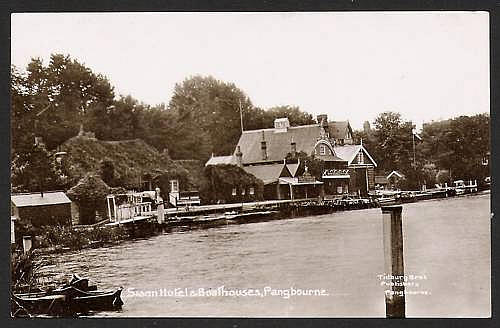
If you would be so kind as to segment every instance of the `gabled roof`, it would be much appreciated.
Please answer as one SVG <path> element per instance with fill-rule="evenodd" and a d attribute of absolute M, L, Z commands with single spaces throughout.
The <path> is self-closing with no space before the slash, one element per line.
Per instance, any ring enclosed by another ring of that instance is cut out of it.
<path fill-rule="evenodd" d="M 297 152 L 303 151 L 310 155 L 320 134 L 320 126 L 317 124 L 309 125 L 294 127 L 289 127 L 286 132 L 276 133 L 276 129 L 262 129 L 258 130 L 244 131 L 240 137 L 238 144 L 243 155 L 242 159 L 243 164 L 260 163 L 275 161 L 283 161 L 287 154 L 291 152 L 291 146 L 292 138 L 296 145 Z M 262 134 L 264 134 L 267 150 L 267 159 L 262 159 L 261 142 L 263 139 Z"/>
<path fill-rule="evenodd" d="M 35 193 L 17 194 L 11 195 L 11 202 L 18 208 L 22 207 L 35 206 L 42 206 L 71 203 L 71 201 L 64 192 L 44 192 L 42 197 L 40 192 Z"/>
<path fill-rule="evenodd" d="M 253 164 L 262 164 L 272 162 L 279 162 L 286 158 L 286 155 L 291 152 L 291 145 L 292 141 L 295 143 L 297 152 L 304 152 L 309 155 L 313 152 L 321 134 L 321 128 L 320 124 L 311 124 L 302 126 L 290 127 L 284 132 L 273 128 L 245 131 L 241 135 L 237 145 L 243 154 L 242 161 L 244 165 Z M 317 155 L 318 158 L 328 161 L 347 161 L 350 165 L 361 148 L 365 152 L 368 157 L 376 167 L 377 164 L 362 145 L 347 145 L 343 146 L 334 146 L 335 155 L 331 154 L 327 155 Z M 329 122 L 328 130 L 331 138 L 340 139 L 344 139 L 351 128 L 348 121 L 339 121 L 335 122 Z M 263 160 L 262 155 L 261 142 L 266 140 L 266 148 L 267 158 Z"/>
<path fill-rule="evenodd" d="M 205 166 L 211 165 L 226 164 L 231 164 L 236 165 L 237 163 L 235 156 L 231 155 L 227 156 L 214 156 L 209 159 L 205 164 Z"/>
<path fill-rule="evenodd" d="M 394 175 L 400 178 L 403 178 L 404 176 L 403 174 L 399 173 L 400 172 L 393 170 L 395 171 L 392 171 L 388 176 L 387 174 L 387 179 L 388 179 Z"/>
<path fill-rule="evenodd" d="M 286 165 L 282 163 L 277 164 L 268 164 L 264 165 L 246 166 L 242 168 L 247 172 L 251 174 L 263 181 L 264 184 L 268 184 L 272 183 L 277 182 L 280 177 L 290 177 L 292 176 Z"/>
<path fill-rule="evenodd" d="M 293 178 L 294 176 L 295 178 L 298 169 L 300 165 L 299 163 L 293 163 L 289 164 L 286 164 Z"/>
<path fill-rule="evenodd" d="M 371 160 L 374 166 L 378 166 L 374 160 L 370 155 L 363 145 L 343 145 L 341 146 L 334 146 L 334 150 L 337 156 L 344 160 L 348 162 L 348 165 L 350 165 L 356 157 L 360 150 L 363 150 L 364 154 Z"/>

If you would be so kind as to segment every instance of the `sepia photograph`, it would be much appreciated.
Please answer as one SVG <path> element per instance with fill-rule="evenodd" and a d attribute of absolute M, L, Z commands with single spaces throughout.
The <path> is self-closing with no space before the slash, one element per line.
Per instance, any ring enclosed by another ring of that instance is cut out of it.
<path fill-rule="evenodd" d="M 325 11 L 313 12 L 23 12 L 11 13 L 10 66 L 10 314 L 12 318 L 182 318 L 186 317 L 263 318 L 492 318 L 491 276 L 490 13 L 486 11 Z"/>

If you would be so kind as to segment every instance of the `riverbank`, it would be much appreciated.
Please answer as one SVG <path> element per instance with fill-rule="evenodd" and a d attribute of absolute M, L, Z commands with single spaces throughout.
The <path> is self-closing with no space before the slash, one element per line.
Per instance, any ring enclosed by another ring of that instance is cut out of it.
<path fill-rule="evenodd" d="M 210 228 L 235 224 L 241 224 L 321 215 L 344 211 L 364 209 L 375 206 L 380 206 L 380 204 L 368 203 L 359 199 L 346 199 L 340 202 L 306 200 L 267 202 L 259 202 L 252 205 L 244 204 L 230 204 L 211 206 L 204 206 L 187 209 L 172 209 L 168 211 L 168 218 L 160 225 L 154 217 L 125 224 L 81 226 L 77 228 L 66 226 L 45 227 L 40 229 L 35 237 L 36 252 L 44 255 L 55 254 L 92 248 L 96 248 L 119 244 L 127 240 L 152 237 L 159 234 Z M 490 193 L 489 189 L 476 193 L 456 196 L 452 198 L 467 197 Z M 421 199 L 416 202 L 425 202 L 438 200 L 443 198 L 436 199 Z M 233 210 L 229 212 L 217 213 L 222 210 Z M 396 203 L 393 201 L 384 205 Z M 202 215 L 206 213 L 213 213 L 208 215 Z"/>
<path fill-rule="evenodd" d="M 232 224 L 209 229 L 197 229 L 158 234 L 149 238 L 131 240 L 112 246 L 51 255 L 45 258 L 52 265 L 44 269 L 43 276 L 65 280 L 73 273 L 83 273 L 104 289 L 123 286 L 123 312 L 101 312 L 93 315 L 111 317 L 245 316 L 328 317 L 385 317 L 384 289 L 379 278 L 384 271 L 382 212 L 379 208 L 375 208 L 247 224 Z M 407 317 L 484 317 L 490 315 L 490 194 L 471 195 L 418 202 L 403 205 L 404 259 L 406 274 L 425 278 L 418 281 L 419 286 L 411 286 L 407 300 Z M 224 285 L 224 290 L 263 289 L 268 286 L 274 290 L 307 289 L 325 289 L 329 296 L 292 296 L 288 298 L 270 295 L 262 297 L 200 297 L 150 296 L 154 291 L 216 289 Z"/>

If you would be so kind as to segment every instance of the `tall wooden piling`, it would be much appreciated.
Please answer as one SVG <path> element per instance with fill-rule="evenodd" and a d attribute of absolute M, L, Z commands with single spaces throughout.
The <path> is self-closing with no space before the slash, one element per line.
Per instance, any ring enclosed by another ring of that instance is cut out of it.
<path fill-rule="evenodd" d="M 24 254 L 26 254 L 30 252 L 32 248 L 32 237 L 30 236 L 23 236 L 23 248 Z"/>
<path fill-rule="evenodd" d="M 390 279 L 385 280 L 389 286 L 385 293 L 386 313 L 387 318 L 405 318 L 405 289 L 404 284 L 405 280 L 403 254 L 402 214 L 402 206 L 385 206 L 381 207 L 383 220 L 383 234 L 385 269 L 385 274 L 390 275 Z"/>

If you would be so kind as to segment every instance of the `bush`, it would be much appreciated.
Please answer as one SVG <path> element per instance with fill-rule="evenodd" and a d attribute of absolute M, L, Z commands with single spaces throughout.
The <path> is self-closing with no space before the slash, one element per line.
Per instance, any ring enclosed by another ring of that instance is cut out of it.
<path fill-rule="evenodd" d="M 80 231 L 73 230 L 69 227 L 61 226 L 46 226 L 41 229 L 39 236 L 40 246 L 43 247 L 54 247 L 59 246 L 68 247 L 72 249 L 80 249 L 89 244 L 91 240 Z"/>
<path fill-rule="evenodd" d="M 68 247 L 72 249 L 81 249 L 93 242 L 101 242 L 106 243 L 119 241 L 127 238 L 128 236 L 127 230 L 123 227 L 105 227 L 107 226 L 94 227 L 88 230 L 74 230 L 69 227 L 63 226 L 48 226 L 41 229 L 39 236 L 40 246 L 43 247 L 58 247 L 56 246 Z"/>
<path fill-rule="evenodd" d="M 127 238 L 128 236 L 127 230 L 121 226 L 117 226 L 115 227 L 95 227 L 88 231 L 88 236 L 91 241 L 110 242 L 115 242 Z"/>

